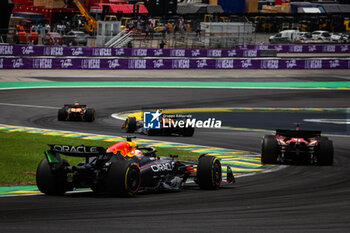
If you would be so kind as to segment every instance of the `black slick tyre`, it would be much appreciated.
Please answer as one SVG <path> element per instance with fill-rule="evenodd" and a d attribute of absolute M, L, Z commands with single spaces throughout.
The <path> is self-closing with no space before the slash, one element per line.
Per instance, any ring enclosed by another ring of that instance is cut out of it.
<path fill-rule="evenodd" d="M 91 122 L 95 120 L 95 110 L 93 108 L 89 108 L 88 110 L 87 108 L 85 115 L 85 119 L 87 122 Z"/>
<path fill-rule="evenodd" d="M 120 196 L 133 196 L 137 193 L 140 186 L 141 180 L 139 166 L 138 168 L 137 164 L 127 160 L 119 160 L 112 163 L 110 168 L 106 176 L 105 181 L 105 185 L 107 190 L 113 194 Z"/>
<path fill-rule="evenodd" d="M 62 108 L 58 110 L 58 121 L 65 121 L 67 117 L 67 113 L 65 108 Z"/>
<path fill-rule="evenodd" d="M 52 171 L 48 161 L 45 157 L 40 163 L 37 169 L 36 174 L 36 181 L 38 189 L 43 193 L 47 195 L 63 195 L 67 190 L 67 177 L 64 171 L 63 167 L 62 168 L 55 171 Z M 65 166 L 69 166 L 68 162 L 64 160 L 63 162 L 63 166 Z"/>
<path fill-rule="evenodd" d="M 134 133 L 136 129 L 136 118 L 134 117 L 128 117 L 126 120 L 125 125 L 125 129 L 126 133 Z"/>
<path fill-rule="evenodd" d="M 328 139 L 321 138 L 320 142 L 319 140 L 319 145 L 317 155 L 317 163 L 318 165 L 322 165 L 329 166 L 333 164 L 334 155 L 333 142 L 330 140 L 326 140 Z"/>
<path fill-rule="evenodd" d="M 262 140 L 261 147 L 261 162 L 265 164 L 276 164 L 277 162 L 277 141 L 273 135 L 265 135 Z"/>
<path fill-rule="evenodd" d="M 198 159 L 197 173 L 197 182 L 200 188 L 202 189 L 206 189 L 210 190 L 217 189 L 219 188 L 222 180 L 222 171 L 221 164 L 218 158 L 217 158 L 213 156 L 203 156 Z"/>

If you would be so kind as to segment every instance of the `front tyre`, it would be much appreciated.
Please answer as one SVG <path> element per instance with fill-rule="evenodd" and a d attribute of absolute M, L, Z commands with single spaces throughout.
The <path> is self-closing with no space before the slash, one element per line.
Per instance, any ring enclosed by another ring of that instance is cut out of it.
<path fill-rule="evenodd" d="M 222 171 L 221 164 L 218 158 L 217 158 L 213 156 L 203 156 L 198 159 L 197 173 L 197 182 L 198 184 L 201 189 L 211 189 L 211 190 L 219 188 L 222 180 Z"/>
<path fill-rule="evenodd" d="M 276 164 L 277 162 L 277 141 L 273 135 L 265 135 L 262 140 L 261 149 L 261 162 L 265 164 Z"/>
<path fill-rule="evenodd" d="M 140 186 L 141 178 L 140 174 L 140 170 L 136 163 L 132 163 L 131 161 L 125 160 L 119 160 L 112 163 L 110 168 L 106 176 L 105 181 L 105 185 L 108 191 L 114 194 L 121 196 L 135 196 L 138 191 Z"/>
<path fill-rule="evenodd" d="M 63 166 L 59 169 L 55 171 L 52 171 L 52 170 L 47 159 L 45 157 L 40 163 L 37 169 L 36 174 L 36 181 L 38 189 L 43 193 L 47 195 L 63 195 L 67 190 L 67 177 L 64 171 L 64 166 L 69 166 L 68 162 L 64 160 L 63 162 Z"/>

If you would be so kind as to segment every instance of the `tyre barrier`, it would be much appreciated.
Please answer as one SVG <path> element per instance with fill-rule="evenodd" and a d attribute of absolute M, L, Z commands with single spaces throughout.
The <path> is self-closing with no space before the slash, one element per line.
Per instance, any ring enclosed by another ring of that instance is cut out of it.
<path fill-rule="evenodd" d="M 68 58 L 64 57 L 60 58 L 36 58 L 30 57 L 26 58 L 6 57 L 0 57 L 0 69 L 83 69 L 92 70 L 96 69 L 107 70 L 130 69 L 130 70 L 145 69 L 350 69 L 350 59 L 289 59 L 284 58 L 278 59 L 274 58 L 270 59 L 218 59 L 204 58 L 200 59 L 176 58 L 169 59 L 153 58 L 138 58 L 134 59 L 118 58 Z"/>

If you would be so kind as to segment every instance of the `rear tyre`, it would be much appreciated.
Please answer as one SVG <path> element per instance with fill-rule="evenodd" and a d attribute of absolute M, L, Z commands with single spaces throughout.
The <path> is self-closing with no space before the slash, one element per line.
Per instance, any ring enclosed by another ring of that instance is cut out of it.
<path fill-rule="evenodd" d="M 203 156 L 198 160 L 197 173 L 197 182 L 200 188 L 203 189 L 207 189 L 211 190 L 219 188 L 222 180 L 222 171 L 221 164 L 218 158 L 217 158 L 213 156 Z"/>
<path fill-rule="evenodd" d="M 114 194 L 121 196 L 135 196 L 138 191 L 140 184 L 141 180 L 139 166 L 138 168 L 137 164 L 127 160 L 119 160 L 112 163 L 110 168 L 105 179 L 105 184 L 108 191 Z"/>
<path fill-rule="evenodd" d="M 38 189 L 43 193 L 47 195 L 63 195 L 67 190 L 67 177 L 64 171 L 64 166 L 69 166 L 68 162 L 65 160 L 63 160 L 63 166 L 59 169 L 53 172 L 46 158 L 40 162 L 40 163 L 37 169 L 36 174 L 36 181 Z"/>
<path fill-rule="evenodd" d="M 85 120 L 89 122 L 91 122 L 95 120 L 95 110 L 92 108 L 90 108 L 86 110 L 85 116 Z"/>
<path fill-rule="evenodd" d="M 333 163 L 334 153 L 333 146 L 333 142 L 330 140 L 326 140 L 322 138 L 321 139 L 319 142 L 319 146 L 317 156 L 317 161 L 318 165 L 332 165 Z"/>
<path fill-rule="evenodd" d="M 195 129 L 191 127 L 187 127 L 189 128 L 184 128 L 182 134 L 184 137 L 192 137 L 194 133 Z"/>
<path fill-rule="evenodd" d="M 136 118 L 134 117 L 129 117 L 126 119 L 125 126 L 126 133 L 134 133 L 136 129 Z"/>
<path fill-rule="evenodd" d="M 58 110 L 58 121 L 65 121 L 67 118 L 67 113 L 65 108 L 62 108 Z"/>
<path fill-rule="evenodd" d="M 276 164 L 277 162 L 277 141 L 273 135 L 265 135 L 262 140 L 261 149 L 261 162 L 265 164 Z"/>

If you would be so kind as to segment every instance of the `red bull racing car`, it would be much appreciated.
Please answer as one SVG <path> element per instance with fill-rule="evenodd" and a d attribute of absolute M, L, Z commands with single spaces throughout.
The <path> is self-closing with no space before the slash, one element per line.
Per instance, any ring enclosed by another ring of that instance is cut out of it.
<path fill-rule="evenodd" d="M 277 129 L 275 135 L 265 135 L 262 140 L 261 147 L 261 162 L 266 164 L 289 163 L 307 163 L 321 165 L 333 165 L 333 142 L 326 137 L 321 137 L 321 131 L 300 130 L 298 125 L 296 130 L 291 130 Z"/>
<path fill-rule="evenodd" d="M 127 141 L 118 142 L 110 146 L 106 149 L 102 147 L 58 145 L 49 145 L 51 149 L 45 152 L 45 157 L 40 163 L 37 169 L 36 178 L 37 185 L 40 191 L 48 195 L 62 195 L 67 191 L 73 190 L 76 188 L 90 188 L 95 192 L 109 192 L 113 194 L 124 196 L 132 196 L 140 192 L 149 191 L 170 190 L 180 190 L 184 187 L 185 183 L 191 180 L 198 184 L 201 189 L 218 189 L 222 182 L 234 183 L 235 181 L 231 168 L 227 166 L 227 175 L 226 179 L 222 179 L 222 168 L 219 159 L 213 156 L 201 155 L 197 162 L 185 161 L 176 160 L 177 155 L 170 155 L 170 157 L 158 157 L 156 154 L 156 149 L 152 147 L 138 147 L 135 142 L 131 141 L 131 137 L 127 137 Z M 62 159 L 61 155 L 81 157 L 85 157 L 86 160 L 72 167 L 66 160 Z"/>
<path fill-rule="evenodd" d="M 87 105 L 82 105 L 77 102 L 74 103 L 76 104 L 70 105 L 68 104 L 58 110 L 58 120 L 61 121 L 70 121 L 68 120 L 75 121 L 84 121 L 91 122 L 95 120 L 95 110 L 92 108 L 88 108 Z"/>

